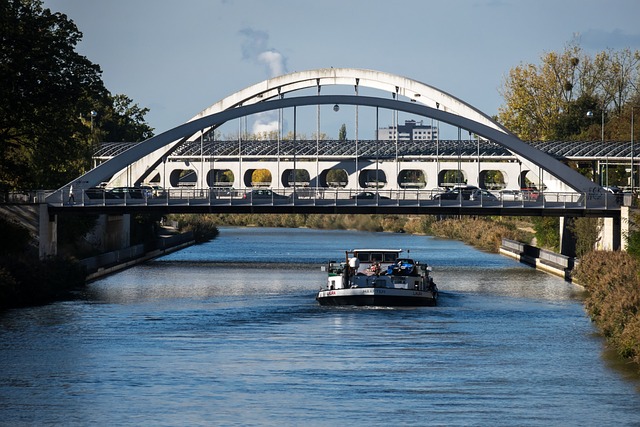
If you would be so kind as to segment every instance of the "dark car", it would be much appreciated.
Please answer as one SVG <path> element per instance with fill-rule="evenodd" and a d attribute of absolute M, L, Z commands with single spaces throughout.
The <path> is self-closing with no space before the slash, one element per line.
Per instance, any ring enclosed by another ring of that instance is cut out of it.
<path fill-rule="evenodd" d="M 605 186 L 602 188 L 606 191 L 615 195 L 616 202 L 619 204 L 622 204 L 624 199 L 624 195 L 622 190 L 617 186 L 613 185 L 615 186 Z"/>
<path fill-rule="evenodd" d="M 469 185 L 470 186 L 458 186 L 451 189 L 443 193 L 437 194 L 433 196 L 433 200 L 456 200 L 462 198 L 462 200 L 470 200 L 472 193 L 479 188 L 478 187 Z"/>
<path fill-rule="evenodd" d="M 276 193 L 269 189 L 255 189 L 244 194 L 243 198 L 248 199 L 289 199 L 290 197 Z"/>
<path fill-rule="evenodd" d="M 144 199 L 144 193 L 142 189 L 137 187 L 117 187 L 106 191 L 108 191 L 117 198 L 124 199 Z"/>
<path fill-rule="evenodd" d="M 359 200 L 370 199 L 389 199 L 389 197 L 383 196 L 378 193 L 370 192 L 362 192 L 355 195 L 351 196 L 351 199 Z"/>
<path fill-rule="evenodd" d="M 106 199 L 115 199 L 119 198 L 117 195 L 113 194 L 108 190 L 98 187 L 93 187 L 85 190 L 85 194 L 87 198 L 92 199 L 97 199 L 101 200 Z"/>

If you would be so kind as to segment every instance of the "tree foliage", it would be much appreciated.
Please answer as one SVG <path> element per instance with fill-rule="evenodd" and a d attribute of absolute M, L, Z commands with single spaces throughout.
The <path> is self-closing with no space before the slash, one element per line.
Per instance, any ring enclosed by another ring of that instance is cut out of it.
<path fill-rule="evenodd" d="M 339 129 L 338 140 L 342 141 L 346 141 L 347 137 L 347 131 L 346 124 L 343 123 Z"/>
<path fill-rule="evenodd" d="M 89 130 L 82 122 L 81 117 L 93 110 L 94 100 L 103 100 L 107 93 L 100 77 L 101 69 L 73 50 L 83 35 L 65 15 L 42 8 L 40 1 L 4 0 L 0 7 L 1 42 L 0 47 L 0 179 L 4 187 L 48 187 L 77 175 L 86 165 L 81 159 L 87 159 L 89 152 Z"/>
<path fill-rule="evenodd" d="M 540 64 L 522 64 L 510 70 L 500 89 L 506 104 L 499 109 L 498 120 L 523 140 L 584 139 L 600 139 L 603 127 L 600 118 L 605 120 L 605 139 L 622 139 L 625 133 L 630 136 L 628 124 L 630 112 L 626 109 L 638 98 L 638 83 L 640 79 L 640 51 L 627 49 L 616 51 L 610 49 L 599 53 L 592 57 L 580 48 L 578 41 L 574 40 L 568 44 L 562 53 L 552 52 L 543 54 Z M 626 123 L 627 127 L 613 125 L 617 122 Z M 587 116 L 588 111 L 592 111 L 591 120 Z"/>
<path fill-rule="evenodd" d="M 560 245 L 559 218 L 553 217 L 532 217 L 532 221 L 538 246 L 549 249 L 554 251 L 559 249 Z"/>
<path fill-rule="evenodd" d="M 599 235 L 602 227 L 601 219 L 588 217 L 583 217 L 581 218 L 576 218 L 570 223 L 569 227 L 576 239 L 576 257 L 581 258 L 588 253 L 594 250 L 595 245 L 599 239 Z"/>
<path fill-rule="evenodd" d="M 56 187 L 80 175 L 91 166 L 91 156 L 95 148 L 94 143 L 102 137 L 113 137 L 117 140 L 138 140 L 149 136 L 151 129 L 144 125 L 143 118 L 147 111 L 131 104 L 131 100 L 123 95 L 111 96 L 103 84 L 100 67 L 76 52 L 75 48 L 83 36 L 76 25 L 63 14 L 44 9 L 40 0 L 2 0 L 0 4 L 0 186 L 3 190 Z M 91 111 L 99 112 L 92 127 Z"/>
<path fill-rule="evenodd" d="M 134 101 L 124 94 L 118 94 L 113 96 L 109 96 L 109 102 L 106 106 L 103 120 L 97 119 L 100 123 L 99 127 L 102 133 L 101 138 L 102 141 L 116 142 L 137 142 L 148 139 L 153 136 L 153 129 L 145 121 L 145 115 L 149 112 L 149 108 L 142 108 L 132 102 Z"/>
<path fill-rule="evenodd" d="M 257 183 L 271 183 L 272 181 L 272 177 L 271 172 L 267 169 L 258 169 L 254 171 L 253 171 L 251 179 L 252 182 Z"/>

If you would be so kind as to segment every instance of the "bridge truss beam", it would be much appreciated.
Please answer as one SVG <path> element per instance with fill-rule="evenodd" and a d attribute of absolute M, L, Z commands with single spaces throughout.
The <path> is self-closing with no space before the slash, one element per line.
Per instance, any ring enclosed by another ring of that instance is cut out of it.
<path fill-rule="evenodd" d="M 469 131 L 502 145 L 522 159 L 544 170 L 552 178 L 563 184 L 566 188 L 586 195 L 589 200 L 605 200 L 608 195 L 602 188 L 585 177 L 547 154 L 536 149 L 523 142 L 513 135 L 464 117 L 436 109 L 420 104 L 383 98 L 347 95 L 318 95 L 278 99 L 227 110 L 191 121 L 151 138 L 137 145 L 90 171 L 74 182 L 79 189 L 91 187 L 110 178 L 131 164 L 155 151 L 162 150 L 169 146 L 190 136 L 234 119 L 272 110 L 314 105 L 354 105 L 385 108 L 432 118 Z M 62 189 L 47 198 L 48 202 L 55 203 L 63 200 Z"/>

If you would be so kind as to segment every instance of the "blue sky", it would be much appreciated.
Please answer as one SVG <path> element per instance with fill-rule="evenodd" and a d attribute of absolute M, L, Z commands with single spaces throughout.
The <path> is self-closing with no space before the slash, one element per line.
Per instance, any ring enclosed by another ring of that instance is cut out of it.
<path fill-rule="evenodd" d="M 280 73 L 330 67 L 347 67 L 373 69 L 405 76 L 434 86 L 459 98 L 490 115 L 495 115 L 503 102 L 498 90 L 505 75 L 520 63 L 537 63 L 544 52 L 559 51 L 577 34 L 585 51 L 592 53 L 607 49 L 640 49 L 640 0 L 451 0 L 447 1 L 407 0 L 390 1 L 378 0 L 117 0 L 44 0 L 44 6 L 65 14 L 74 21 L 84 36 L 77 50 L 102 68 L 105 83 L 110 92 L 128 94 L 139 106 L 151 108 L 147 120 L 159 133 L 181 124 L 205 108 L 230 94 Z M 329 124 L 328 134 L 337 134 L 336 124 Z"/>

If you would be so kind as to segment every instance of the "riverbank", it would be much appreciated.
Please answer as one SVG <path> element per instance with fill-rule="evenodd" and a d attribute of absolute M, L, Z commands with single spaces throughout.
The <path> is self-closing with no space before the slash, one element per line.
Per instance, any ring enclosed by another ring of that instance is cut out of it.
<path fill-rule="evenodd" d="M 636 367 L 636 371 L 640 372 L 640 277 L 638 273 L 640 266 L 637 260 L 627 253 L 619 251 L 594 251 L 584 255 L 574 273 L 576 278 L 586 289 L 585 307 L 590 317 L 595 323 L 606 339 L 609 346 L 621 357 L 634 363 Z"/>
<path fill-rule="evenodd" d="M 171 227 L 160 227 L 155 239 L 118 250 L 79 259 L 71 254 L 43 259 L 39 258 L 37 248 L 33 243 L 33 237 L 29 230 L 15 221 L 0 219 L 0 232 L 5 238 L 0 245 L 0 309 L 32 306 L 45 304 L 68 297 L 70 293 L 82 288 L 86 283 L 197 243 L 196 235 L 204 234 L 188 227 L 181 231 Z M 207 236 L 211 236 L 213 231 L 209 226 Z"/>
<path fill-rule="evenodd" d="M 83 259 L 79 261 L 80 265 L 86 270 L 86 277 L 85 281 L 89 282 L 150 260 L 179 250 L 195 244 L 194 233 L 190 231 L 183 233 L 162 235 L 156 239 L 155 247 L 149 250 L 144 244 L 135 245 L 119 250 L 101 254 L 96 256 Z"/>
<path fill-rule="evenodd" d="M 533 246 L 516 241 L 503 238 L 502 243 L 499 249 L 499 254 L 515 259 L 520 262 L 550 274 L 563 278 L 565 281 L 576 284 L 572 276 L 572 272 L 574 268 L 575 258 L 563 255 Z"/>

